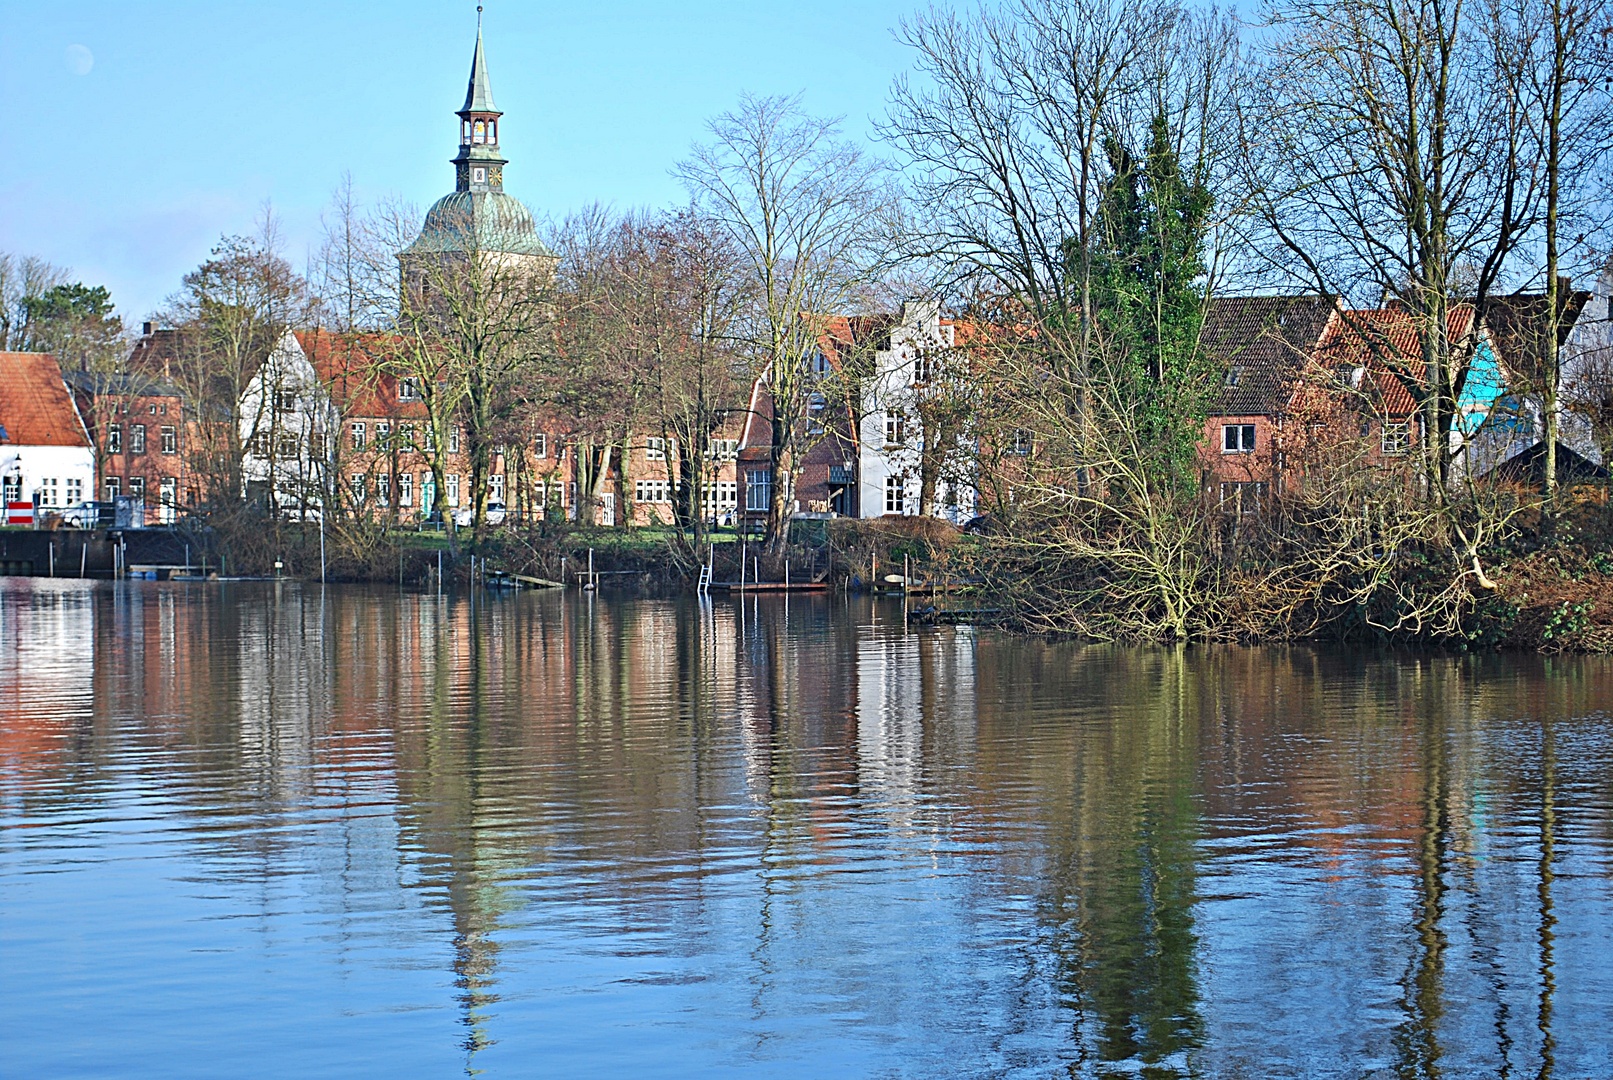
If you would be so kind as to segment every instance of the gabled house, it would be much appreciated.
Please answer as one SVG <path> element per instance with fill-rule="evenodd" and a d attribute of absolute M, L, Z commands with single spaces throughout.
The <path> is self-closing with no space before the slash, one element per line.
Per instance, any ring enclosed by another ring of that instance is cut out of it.
<path fill-rule="evenodd" d="M 1472 441 L 1472 468 L 1477 475 L 1487 475 L 1500 468 L 1499 475 L 1514 479 L 1540 472 L 1543 477 L 1544 401 L 1541 394 L 1540 329 L 1545 321 L 1547 298 L 1544 293 L 1518 293 L 1489 299 L 1482 320 L 1497 353 L 1506 386 Z M 1613 350 L 1613 328 L 1609 322 L 1613 292 L 1612 267 L 1599 278 L 1595 291 L 1571 290 L 1569 278 L 1559 278 L 1557 331 L 1559 471 L 1594 476 L 1605 457 L 1589 413 L 1586 391 L 1606 381 Z"/>
<path fill-rule="evenodd" d="M 23 523 L 12 517 L 12 509 L 29 503 L 28 523 L 32 524 L 45 512 L 65 510 L 95 497 L 95 453 L 90 437 L 54 357 L 49 354 L 4 352 L 0 354 L 0 501 L 6 509 L 5 523 Z"/>
<path fill-rule="evenodd" d="M 95 449 L 97 498 L 110 503 L 124 495 L 154 509 L 146 513 L 143 520 L 165 525 L 175 521 L 182 508 L 197 505 L 199 482 L 191 467 L 191 454 L 199 436 L 198 422 L 181 388 L 172 382 L 140 373 L 69 372 L 65 376 Z"/>
<path fill-rule="evenodd" d="M 1319 294 L 1281 296 L 1214 297 L 1208 306 L 1200 334 L 1200 346 L 1223 370 L 1220 392 L 1208 413 L 1199 455 L 1204 484 L 1223 504 L 1246 509 L 1255 506 L 1259 497 L 1281 488 L 1284 462 L 1283 443 L 1295 393 L 1328 334 L 1338 326 L 1339 308 L 1336 297 Z"/>

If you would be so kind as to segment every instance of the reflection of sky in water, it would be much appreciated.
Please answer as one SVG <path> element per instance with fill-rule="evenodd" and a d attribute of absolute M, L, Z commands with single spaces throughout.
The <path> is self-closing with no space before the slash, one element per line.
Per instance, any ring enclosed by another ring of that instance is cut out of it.
<path fill-rule="evenodd" d="M 441 600 L 388 590 L 210 587 L 0 579 L 0 951 L 13 975 L 0 984 L 0 1034 L 7 1070 L 26 1075 L 609 1075 L 1173 1076 L 1606 1075 L 1610 1073 L 1608 717 L 1613 665 L 1599 659 L 1398 657 L 1295 649 L 1155 651 L 1050 646 L 947 631 L 904 634 L 898 610 L 824 599 L 705 605 L 531 596 Z"/>

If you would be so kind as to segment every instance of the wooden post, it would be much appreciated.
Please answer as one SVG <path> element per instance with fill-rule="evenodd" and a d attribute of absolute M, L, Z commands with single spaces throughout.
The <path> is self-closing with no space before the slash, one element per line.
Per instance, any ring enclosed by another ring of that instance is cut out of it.
<path fill-rule="evenodd" d="M 902 588 L 904 625 L 905 627 L 908 610 L 908 594 L 910 586 L 910 555 L 904 553 Z"/>
<path fill-rule="evenodd" d="M 86 577 L 87 549 L 87 542 L 81 541 L 81 561 L 80 578 Z"/>

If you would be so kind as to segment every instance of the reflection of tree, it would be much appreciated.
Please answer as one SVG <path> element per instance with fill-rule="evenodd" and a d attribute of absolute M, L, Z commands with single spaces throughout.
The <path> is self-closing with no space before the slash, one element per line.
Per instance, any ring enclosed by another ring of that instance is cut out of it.
<path fill-rule="evenodd" d="M 1161 653 L 1150 656 L 1111 657 L 1117 675 L 1135 665 L 1116 685 L 1151 687 L 1140 701 L 1104 703 L 1114 717 L 1110 725 L 1091 725 L 1072 755 L 1071 802 L 1050 836 L 1052 862 L 1042 908 L 1059 968 L 1060 988 L 1069 1009 L 1096 1025 L 1078 1037 L 1083 1055 L 1104 1062 L 1143 1063 L 1149 1076 L 1176 1076 L 1187 1064 L 1178 1056 L 1200 1044 L 1203 1032 L 1194 967 L 1195 846 L 1200 816 L 1193 797 L 1197 723 L 1185 715 L 1196 702 L 1186 701 L 1190 675 L 1182 653 Z"/>
<path fill-rule="evenodd" d="M 1442 1074 L 1438 1027 L 1445 1010 L 1443 980 L 1447 937 L 1444 929 L 1447 857 L 1450 836 L 1449 805 L 1450 793 L 1446 757 L 1444 712 L 1436 709 L 1422 719 L 1419 744 L 1423 779 L 1422 798 L 1423 821 L 1416 848 L 1418 892 L 1414 907 L 1414 927 L 1417 951 L 1403 981 L 1402 1009 L 1406 1016 L 1394 1031 L 1399 1076 L 1408 1077 L 1434 1077 Z"/>

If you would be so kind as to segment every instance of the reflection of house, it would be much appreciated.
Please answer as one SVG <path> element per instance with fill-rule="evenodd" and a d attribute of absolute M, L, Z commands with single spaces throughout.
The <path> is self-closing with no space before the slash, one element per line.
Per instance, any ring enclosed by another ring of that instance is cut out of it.
<path fill-rule="evenodd" d="M 87 431 L 54 357 L 46 353 L 0 353 L 0 500 L 8 505 L 29 502 L 42 509 L 70 507 L 93 498 L 95 479 L 95 453 Z"/>

